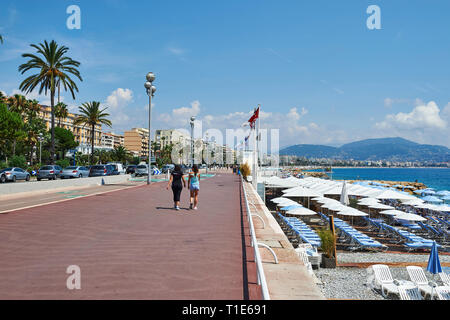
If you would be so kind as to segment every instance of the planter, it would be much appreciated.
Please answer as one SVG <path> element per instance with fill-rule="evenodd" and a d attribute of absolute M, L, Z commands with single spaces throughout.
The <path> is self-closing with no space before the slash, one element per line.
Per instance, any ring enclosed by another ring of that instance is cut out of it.
<path fill-rule="evenodd" d="M 335 258 L 328 258 L 326 255 L 322 254 L 321 257 L 321 267 L 324 268 L 336 268 L 336 263 Z"/>

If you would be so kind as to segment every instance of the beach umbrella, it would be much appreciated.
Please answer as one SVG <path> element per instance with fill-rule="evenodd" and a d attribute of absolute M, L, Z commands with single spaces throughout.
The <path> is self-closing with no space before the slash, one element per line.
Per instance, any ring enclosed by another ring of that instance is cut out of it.
<path fill-rule="evenodd" d="M 399 215 L 405 214 L 405 212 L 393 209 L 389 209 L 391 210 L 384 210 L 380 211 L 381 214 L 390 215 L 394 216 Z"/>
<path fill-rule="evenodd" d="M 344 209 L 347 207 L 339 203 L 328 203 L 321 206 L 323 208 L 329 209 L 327 210 L 338 211 Z"/>
<path fill-rule="evenodd" d="M 396 200 L 405 199 L 415 199 L 415 197 L 410 195 L 403 194 L 397 191 L 389 190 L 385 190 L 375 195 L 374 198 L 381 199 L 398 199 Z"/>
<path fill-rule="evenodd" d="M 438 198 L 434 196 L 425 196 L 427 197 L 422 197 L 421 199 L 427 202 L 432 203 L 439 203 L 443 202 L 443 200 Z"/>
<path fill-rule="evenodd" d="M 280 207 L 291 205 L 297 205 L 298 203 L 292 200 L 288 199 L 286 200 L 288 201 L 285 201 L 277 203 L 277 206 Z"/>
<path fill-rule="evenodd" d="M 436 192 L 432 190 L 423 190 L 423 194 L 428 195 L 432 195 L 436 194 Z"/>
<path fill-rule="evenodd" d="M 436 241 L 433 241 L 433 242 L 429 258 L 427 267 L 427 271 L 433 274 L 433 281 L 434 279 L 434 275 L 442 272 L 442 268 L 440 262 L 438 254 L 438 250 L 437 248 Z"/>
<path fill-rule="evenodd" d="M 321 195 L 321 194 L 315 191 L 308 188 L 300 187 L 295 187 L 297 188 L 293 188 L 281 191 L 285 194 L 282 196 L 287 197 L 316 197 Z"/>
<path fill-rule="evenodd" d="M 342 188 L 340 199 L 341 204 L 346 205 L 346 206 L 350 204 L 347 191 L 346 182 L 344 181 Z"/>
<path fill-rule="evenodd" d="M 289 200 L 292 201 L 289 199 L 281 197 L 276 197 L 278 198 L 271 199 L 270 201 L 275 203 L 279 203 L 285 201 L 285 200 Z"/>
<path fill-rule="evenodd" d="M 363 205 L 370 205 L 379 204 L 379 200 L 375 199 L 376 198 L 372 198 L 368 197 L 370 198 L 364 198 L 359 200 L 358 203 L 358 204 Z"/>
<path fill-rule="evenodd" d="M 410 200 L 402 199 L 400 200 L 403 204 L 408 205 L 415 205 L 424 203 L 425 202 L 421 199 L 417 198 L 413 199 L 408 199 Z"/>
<path fill-rule="evenodd" d="M 423 194 L 423 190 L 425 189 L 421 189 L 413 191 L 413 193 L 419 194 Z"/>
<path fill-rule="evenodd" d="M 446 202 L 450 202 L 450 194 L 449 196 L 445 196 L 442 198 L 440 199 Z"/>
<path fill-rule="evenodd" d="M 436 192 L 436 194 L 434 195 L 442 197 L 443 196 L 450 196 L 450 191 L 444 190 Z"/>
<path fill-rule="evenodd" d="M 338 210 L 338 214 L 348 216 L 353 216 L 351 217 L 358 216 L 367 216 L 368 214 L 366 213 L 351 207 L 346 207 L 339 211 Z"/>
<path fill-rule="evenodd" d="M 399 220 L 412 221 L 426 221 L 426 218 L 420 216 L 415 214 L 407 213 L 404 213 L 396 215 L 395 214 L 394 218 Z"/>
<path fill-rule="evenodd" d="M 282 210 L 286 211 L 289 210 L 297 208 L 301 208 L 304 207 L 299 204 L 291 204 L 293 205 L 282 206 L 281 209 Z"/>
<path fill-rule="evenodd" d="M 446 212 L 450 212 L 450 206 L 444 205 L 438 205 L 434 206 L 434 207 L 436 211 Z"/>
<path fill-rule="evenodd" d="M 311 210 L 307 208 L 301 207 L 302 208 L 297 208 L 290 210 L 286 211 L 286 214 L 295 215 L 303 216 L 307 216 L 316 215 L 317 213 L 312 210 Z"/>
<path fill-rule="evenodd" d="M 380 203 L 378 204 L 369 205 L 368 207 L 374 209 L 384 209 L 382 210 L 394 209 L 394 207 L 387 205 L 385 205 Z"/>

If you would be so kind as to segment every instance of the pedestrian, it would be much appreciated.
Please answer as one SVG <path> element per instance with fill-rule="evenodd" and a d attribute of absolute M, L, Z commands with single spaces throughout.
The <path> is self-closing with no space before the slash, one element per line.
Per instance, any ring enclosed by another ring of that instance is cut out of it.
<path fill-rule="evenodd" d="M 171 185 L 173 193 L 174 209 L 179 210 L 180 210 L 180 196 L 182 191 L 183 185 L 186 187 L 186 182 L 183 175 L 183 171 L 181 169 L 180 165 L 175 165 L 174 169 L 171 173 L 171 174 L 167 187 L 167 191 Z"/>
<path fill-rule="evenodd" d="M 197 210 L 198 200 L 198 196 L 200 185 L 199 187 L 200 177 L 198 166 L 194 164 L 192 168 L 192 172 L 190 172 L 188 182 L 188 187 L 190 190 L 190 209 L 192 209 Z"/>

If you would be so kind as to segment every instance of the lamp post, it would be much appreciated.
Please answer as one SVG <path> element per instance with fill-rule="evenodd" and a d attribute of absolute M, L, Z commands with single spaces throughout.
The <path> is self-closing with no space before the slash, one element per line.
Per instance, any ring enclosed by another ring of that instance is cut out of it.
<path fill-rule="evenodd" d="M 206 175 L 208 172 L 209 158 L 208 137 L 208 133 L 207 131 L 205 135 L 206 141 Z"/>
<path fill-rule="evenodd" d="M 191 161 L 192 167 L 194 164 L 194 139 L 193 135 L 194 127 L 195 116 L 191 116 L 190 120 L 191 130 Z"/>
<path fill-rule="evenodd" d="M 155 80 L 155 76 L 153 72 L 149 72 L 146 76 L 146 80 L 147 80 L 144 85 L 146 89 L 147 94 L 149 98 L 149 116 L 148 135 L 149 133 L 148 140 L 148 170 L 147 181 L 147 185 L 151 184 L 151 173 L 152 175 L 151 168 L 151 113 L 152 109 L 151 104 L 151 98 L 153 97 L 156 90 L 156 87 L 152 85 L 153 81 Z"/>
<path fill-rule="evenodd" d="M 43 135 L 41 132 L 38 137 L 38 138 L 40 145 L 39 160 L 39 165 L 41 165 L 41 161 L 42 147 Z"/>

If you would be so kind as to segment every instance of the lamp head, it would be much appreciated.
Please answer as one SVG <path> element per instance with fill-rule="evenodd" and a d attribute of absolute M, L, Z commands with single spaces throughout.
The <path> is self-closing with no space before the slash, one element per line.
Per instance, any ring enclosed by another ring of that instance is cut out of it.
<path fill-rule="evenodd" d="M 148 82 L 145 82 L 144 86 L 148 91 L 152 86 L 151 82 L 147 81 Z"/>
<path fill-rule="evenodd" d="M 155 80 L 155 74 L 152 72 L 148 72 L 150 73 L 147 73 L 146 77 L 147 81 L 151 83 L 152 82 Z"/>

